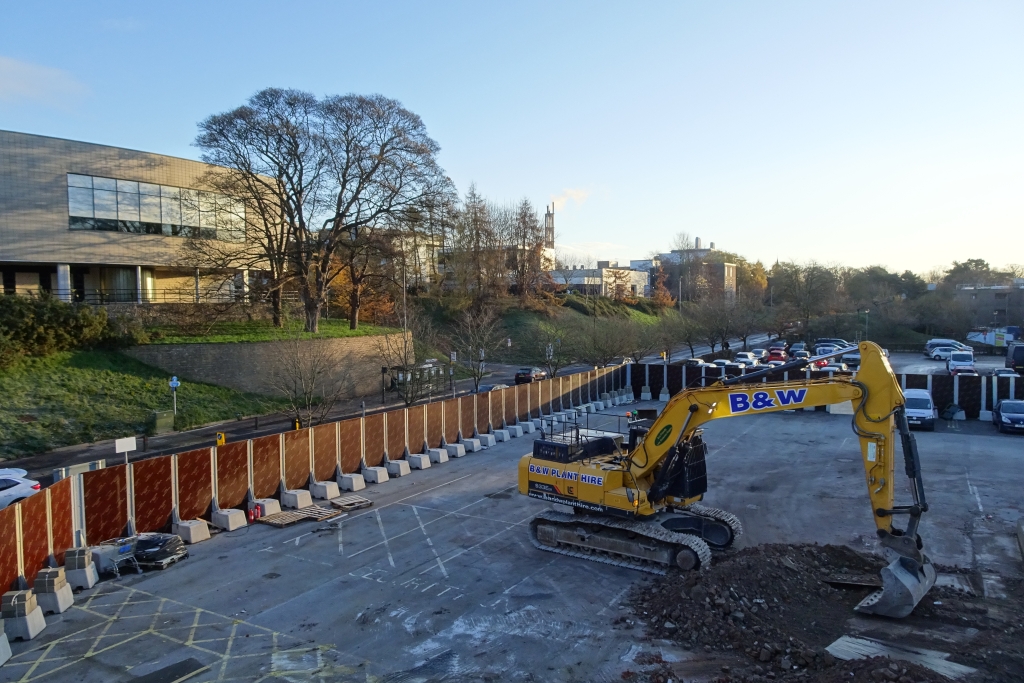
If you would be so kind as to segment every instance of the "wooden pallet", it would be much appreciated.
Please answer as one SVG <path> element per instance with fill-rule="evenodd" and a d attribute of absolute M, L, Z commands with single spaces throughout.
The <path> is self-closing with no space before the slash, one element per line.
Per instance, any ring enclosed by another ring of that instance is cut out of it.
<path fill-rule="evenodd" d="M 299 522 L 308 520 L 325 521 L 341 515 L 342 511 L 334 510 L 314 505 L 298 510 L 287 510 L 259 518 L 258 522 L 270 525 L 279 528 L 283 528 Z"/>
<path fill-rule="evenodd" d="M 331 505 L 338 510 L 347 512 L 366 508 L 372 506 L 372 501 L 361 496 L 355 495 L 344 496 L 330 500 Z"/>

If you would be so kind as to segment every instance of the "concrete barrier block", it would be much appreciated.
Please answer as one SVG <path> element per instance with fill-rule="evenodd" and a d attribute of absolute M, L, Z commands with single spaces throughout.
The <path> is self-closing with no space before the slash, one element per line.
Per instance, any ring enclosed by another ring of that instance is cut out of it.
<path fill-rule="evenodd" d="M 429 455 L 421 454 L 410 454 L 407 458 L 407 460 L 411 469 L 416 469 L 420 470 L 428 468 L 432 465 L 431 464 Z"/>
<path fill-rule="evenodd" d="M 659 401 L 666 402 L 670 400 L 670 396 L 669 392 L 667 388 L 663 388 L 659 394 Z"/>
<path fill-rule="evenodd" d="M 592 404 L 596 412 L 600 412 L 604 410 L 608 407 L 605 401 L 601 400 L 596 400 Z"/>
<path fill-rule="evenodd" d="M 961 410 L 959 411 L 958 411 L 954 417 L 954 420 L 966 420 L 966 416 L 965 411 Z"/>
<path fill-rule="evenodd" d="M 387 470 L 389 477 L 396 478 L 408 475 L 411 472 L 410 465 L 407 461 L 403 460 L 388 461 Z"/>
<path fill-rule="evenodd" d="M 519 438 L 523 436 L 524 431 L 522 426 L 518 425 L 510 425 L 507 430 L 511 438 Z"/>
<path fill-rule="evenodd" d="M 509 429 L 496 429 L 492 436 L 496 442 L 507 442 L 512 438 Z"/>
<path fill-rule="evenodd" d="M 365 489 L 365 481 L 363 475 L 356 473 L 350 474 L 342 474 L 340 478 L 341 480 L 340 485 L 342 490 L 349 491 L 356 491 Z"/>
<path fill-rule="evenodd" d="M 650 386 L 643 386 L 641 389 L 641 395 L 640 400 L 644 401 L 648 401 L 652 399 L 651 391 Z"/>
<path fill-rule="evenodd" d="M 0 632 L 0 666 L 2 666 L 12 657 L 12 653 L 7 636 L 1 629 Z"/>
<path fill-rule="evenodd" d="M 241 510 L 233 509 L 221 509 L 213 512 L 211 516 L 211 523 L 216 526 L 226 531 L 231 531 L 247 526 L 245 513 Z"/>
<path fill-rule="evenodd" d="M 446 449 L 428 449 L 429 462 L 440 464 L 448 462 L 448 454 Z"/>
<path fill-rule="evenodd" d="M 590 403 L 580 405 L 579 410 L 584 414 L 589 413 L 593 413 L 594 411 L 593 405 Z"/>
<path fill-rule="evenodd" d="M 60 614 L 70 608 L 74 603 L 74 597 L 71 586 L 65 583 L 62 587 L 55 592 L 37 593 L 37 601 L 44 614 Z"/>
<path fill-rule="evenodd" d="M 8 638 L 13 639 L 20 639 L 26 641 L 31 640 L 46 628 L 46 624 L 42 609 L 38 606 L 25 616 L 13 617 L 5 617 L 3 620 L 5 633 Z M 95 572 L 94 564 L 93 568 Z"/>
<path fill-rule="evenodd" d="M 484 448 L 488 448 L 496 445 L 496 437 L 492 434 L 480 434 L 478 438 L 482 447 Z"/>
<path fill-rule="evenodd" d="M 328 500 L 339 497 L 340 493 L 339 488 L 337 483 L 333 481 L 325 481 L 323 482 L 314 482 L 310 487 L 310 492 L 314 498 Z"/>
<path fill-rule="evenodd" d="M 611 398 L 608 392 L 602 392 L 600 395 L 600 400 L 603 402 L 607 403 Z"/>
<path fill-rule="evenodd" d="M 523 433 L 532 433 L 537 429 L 533 421 L 529 421 L 518 425 L 521 429 Z"/>
<path fill-rule="evenodd" d="M 66 570 L 66 576 L 68 584 L 75 590 L 92 588 L 98 581 L 98 572 L 95 563 L 90 563 L 87 567 L 80 569 L 70 569 Z M 200 539 L 205 540 L 209 538 L 209 532 L 206 528 L 206 539 Z"/>
<path fill-rule="evenodd" d="M 264 517 L 281 512 L 281 505 L 278 500 L 271 498 L 265 499 L 258 499 L 254 502 L 260 511 L 260 516 Z"/>
<path fill-rule="evenodd" d="M 461 444 L 446 444 L 445 448 L 449 456 L 454 458 L 462 457 L 466 455 L 465 447 Z"/>
<path fill-rule="evenodd" d="M 827 407 L 828 412 L 832 414 L 843 415 L 854 415 L 854 408 L 851 400 L 829 405 Z"/>
<path fill-rule="evenodd" d="M 984 410 L 979 412 L 979 421 L 992 421 L 992 411 Z"/>
<path fill-rule="evenodd" d="M 362 472 L 363 477 L 367 483 L 376 483 L 378 484 L 387 482 L 389 479 L 387 468 L 378 466 L 364 468 Z"/>
<path fill-rule="evenodd" d="M 301 509 L 313 505 L 312 498 L 310 491 L 303 489 L 296 489 L 294 490 L 287 490 L 282 493 L 281 498 L 281 504 L 283 508 Z"/>
<path fill-rule="evenodd" d="M 479 452 L 482 448 L 482 444 L 480 439 L 476 438 L 465 438 L 461 440 L 461 444 L 464 448 L 466 452 Z"/>
<path fill-rule="evenodd" d="M 538 429 L 542 428 L 543 424 L 542 418 L 534 418 L 527 424 L 533 424 L 534 429 Z"/>
<path fill-rule="evenodd" d="M 206 521 L 201 519 L 195 520 L 185 520 L 172 525 L 172 533 L 178 535 L 187 544 L 193 544 L 210 539 L 210 534 L 208 525 Z"/>

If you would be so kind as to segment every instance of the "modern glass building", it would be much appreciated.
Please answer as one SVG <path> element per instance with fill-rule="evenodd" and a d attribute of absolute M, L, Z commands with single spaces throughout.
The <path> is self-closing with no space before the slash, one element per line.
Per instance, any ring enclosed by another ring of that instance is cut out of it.
<path fill-rule="evenodd" d="M 245 269 L 213 271 L 183 257 L 183 249 L 189 237 L 220 242 L 225 248 L 212 251 L 226 252 L 245 241 L 245 208 L 242 202 L 209 190 L 210 180 L 224 170 L 200 162 L 125 149 L 0 130 L 0 270 L 4 294 L 50 293 L 66 301 L 151 303 L 190 301 L 244 296 L 250 277 Z"/>

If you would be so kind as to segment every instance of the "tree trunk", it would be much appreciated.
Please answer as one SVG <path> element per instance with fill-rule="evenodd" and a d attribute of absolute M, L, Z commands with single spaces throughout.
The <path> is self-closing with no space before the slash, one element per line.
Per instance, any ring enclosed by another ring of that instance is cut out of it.
<path fill-rule="evenodd" d="M 281 292 L 279 288 L 275 288 L 270 292 L 272 319 L 274 328 L 279 328 L 283 327 L 282 302 Z"/>
<path fill-rule="evenodd" d="M 307 299 L 304 307 L 305 319 L 305 331 L 311 333 L 318 333 L 318 327 L 321 309 L 320 303 Z"/>
<path fill-rule="evenodd" d="M 358 329 L 359 312 L 360 304 L 360 298 L 359 287 L 353 284 L 349 299 L 350 307 L 349 319 L 350 323 L 350 330 L 354 330 Z"/>

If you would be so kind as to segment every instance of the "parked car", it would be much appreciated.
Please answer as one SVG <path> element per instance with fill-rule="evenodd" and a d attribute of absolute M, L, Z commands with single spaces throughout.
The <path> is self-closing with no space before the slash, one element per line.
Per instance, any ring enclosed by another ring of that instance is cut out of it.
<path fill-rule="evenodd" d="M 732 362 L 726 359 L 716 359 L 710 362 L 716 366 L 721 367 L 732 364 Z"/>
<path fill-rule="evenodd" d="M 41 488 L 40 483 L 27 478 L 27 471 L 19 468 L 0 469 L 0 509 L 4 509 L 11 504 L 18 502 L 38 492 Z"/>
<path fill-rule="evenodd" d="M 932 339 L 927 342 L 924 348 L 924 355 L 932 358 L 932 352 L 935 348 L 942 347 L 951 347 L 955 349 L 974 352 L 972 347 L 971 347 L 951 339 Z"/>
<path fill-rule="evenodd" d="M 926 389 L 907 389 L 903 391 L 905 402 L 905 409 L 908 425 L 912 428 L 918 427 L 930 431 L 934 431 L 936 415 L 936 410 L 930 394 Z"/>
<path fill-rule="evenodd" d="M 503 389 L 508 388 L 508 384 L 497 384 L 491 385 L 481 384 L 478 388 L 477 393 L 486 393 Z"/>
<path fill-rule="evenodd" d="M 751 353 L 760 361 L 766 360 L 770 354 L 769 350 L 762 348 L 756 348 L 752 349 Z"/>
<path fill-rule="evenodd" d="M 995 404 L 992 413 L 993 424 L 997 426 L 1000 432 L 1020 432 L 1024 431 L 1024 401 L 1020 400 L 1003 399 Z"/>
<path fill-rule="evenodd" d="M 525 368 L 521 368 L 515 375 L 515 384 L 521 384 L 544 380 L 547 376 L 547 372 L 537 367 L 527 367 Z"/>
<path fill-rule="evenodd" d="M 771 351 L 768 356 L 768 360 L 769 362 L 773 361 L 784 362 L 788 359 L 788 355 L 785 350 L 780 348 L 776 348 Z"/>
<path fill-rule="evenodd" d="M 753 352 L 740 352 L 735 355 L 733 363 L 742 364 L 749 366 L 754 366 L 759 364 L 759 358 L 754 355 Z"/>
<path fill-rule="evenodd" d="M 848 371 L 848 366 L 839 359 L 832 358 L 830 359 L 822 359 L 814 362 L 814 364 L 818 370 L 833 372 L 836 371 Z"/>
<path fill-rule="evenodd" d="M 794 343 L 788 347 L 788 352 L 791 357 L 795 352 L 800 351 L 807 351 L 807 344 L 803 341 Z"/>
<path fill-rule="evenodd" d="M 708 364 L 700 358 L 689 358 L 684 361 L 683 365 L 686 367 L 699 367 Z"/>
<path fill-rule="evenodd" d="M 817 356 L 825 355 L 833 353 L 841 348 L 835 345 L 825 344 L 817 344 L 814 349 L 814 355 Z"/>
<path fill-rule="evenodd" d="M 766 361 L 765 365 L 772 368 L 780 366 L 785 364 L 784 361 L 778 360 L 773 360 Z"/>
<path fill-rule="evenodd" d="M 930 357 L 934 360 L 944 360 L 948 361 L 955 349 L 950 346 L 940 346 L 932 349 Z"/>
<path fill-rule="evenodd" d="M 1024 371 L 1024 342 L 1016 342 L 1010 344 L 1007 350 L 1007 357 L 1005 363 L 1005 367 L 1013 370 L 1019 373 Z"/>
<path fill-rule="evenodd" d="M 997 377 L 1008 377 L 1019 378 L 1022 376 L 1013 369 L 1008 367 L 998 368 L 992 370 L 992 376 Z"/>
<path fill-rule="evenodd" d="M 976 372 L 975 367 L 975 361 L 973 353 L 959 350 L 954 350 L 950 355 L 947 361 L 947 370 L 952 374 L 967 372 Z"/>
<path fill-rule="evenodd" d="M 841 338 L 820 338 L 815 341 L 815 347 L 819 346 L 828 345 L 836 347 L 838 349 L 850 347 L 854 345 Z"/>
<path fill-rule="evenodd" d="M 848 353 L 841 356 L 841 361 L 845 363 L 852 369 L 858 369 L 861 363 L 861 357 L 859 351 Z"/>
<path fill-rule="evenodd" d="M 810 352 L 805 350 L 799 350 L 791 352 L 791 360 L 805 359 L 809 359 L 811 356 Z"/>

